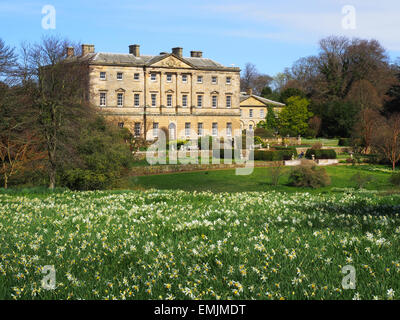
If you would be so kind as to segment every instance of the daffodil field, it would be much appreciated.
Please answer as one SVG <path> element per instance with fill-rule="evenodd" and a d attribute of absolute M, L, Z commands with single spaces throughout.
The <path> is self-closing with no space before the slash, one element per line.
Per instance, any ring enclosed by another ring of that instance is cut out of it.
<path fill-rule="evenodd" d="M 317 194 L 270 192 L 221 193 L 148 190 L 150 191 L 129 191 L 63 192 L 43 194 L 0 194 L 0 299 L 396 299 L 400 297 L 400 196 L 367 191 L 346 191 Z M 44 266 L 54 266 L 56 273 L 56 284 L 54 290 L 43 289 L 42 283 Z M 344 265 L 354 266 L 356 273 L 355 289 L 343 289 L 342 284 Z"/>

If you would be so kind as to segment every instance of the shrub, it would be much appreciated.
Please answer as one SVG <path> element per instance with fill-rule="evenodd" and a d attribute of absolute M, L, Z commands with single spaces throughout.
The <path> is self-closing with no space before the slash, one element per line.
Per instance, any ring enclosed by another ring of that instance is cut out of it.
<path fill-rule="evenodd" d="M 373 180 L 372 176 L 360 174 L 361 173 L 356 173 L 351 177 L 351 181 L 354 181 L 357 189 L 361 189 L 365 187 L 367 184 Z"/>
<path fill-rule="evenodd" d="M 321 142 L 318 142 L 314 143 L 311 147 L 312 150 L 318 150 L 322 149 L 323 146 Z"/>
<path fill-rule="evenodd" d="M 308 159 L 312 159 L 312 155 L 316 156 L 315 157 L 315 159 L 336 159 L 337 157 L 335 150 L 331 149 L 308 149 L 305 155 L 306 158 Z"/>
<path fill-rule="evenodd" d="M 77 190 L 83 190 L 104 189 L 112 187 L 123 177 L 125 172 L 131 167 L 133 160 L 132 153 L 129 148 L 129 144 L 124 141 L 124 130 L 111 126 L 104 118 L 99 117 L 92 121 L 87 123 L 85 128 L 81 132 L 78 141 L 74 141 L 77 154 L 73 155 L 75 159 L 75 163 L 65 166 L 60 173 L 60 181 L 62 186 Z"/>
<path fill-rule="evenodd" d="M 284 168 L 281 163 L 277 163 L 279 164 L 275 164 L 271 167 L 269 173 L 270 171 L 271 182 L 273 186 L 277 186 L 279 183 L 280 178 L 283 174 L 284 172 Z"/>
<path fill-rule="evenodd" d="M 239 152 L 241 152 L 237 149 L 214 149 L 213 152 L 213 156 L 214 158 L 227 159 L 234 159 L 235 157 L 235 152 L 237 153 L 237 157 L 239 157 Z M 230 153 L 229 155 L 229 150 L 231 150 Z M 226 158 L 225 156 L 226 153 Z"/>
<path fill-rule="evenodd" d="M 254 160 L 269 161 L 274 161 L 291 160 L 293 155 L 296 157 L 297 153 L 295 149 L 289 148 L 285 148 L 287 149 L 277 150 L 266 151 L 262 150 L 255 150 L 254 153 Z"/>
<path fill-rule="evenodd" d="M 262 141 L 261 137 L 257 136 L 254 136 L 254 144 L 256 145 L 260 145 L 258 144 L 262 145 L 263 143 L 263 139 Z"/>
<path fill-rule="evenodd" d="M 389 180 L 390 182 L 391 183 L 396 186 L 400 186 L 400 172 L 396 173 L 393 173 L 390 178 Z"/>
<path fill-rule="evenodd" d="M 302 165 L 292 169 L 289 176 L 289 185 L 300 187 L 306 187 L 317 188 L 326 186 L 330 185 L 331 181 L 325 169 L 326 168 L 319 168 L 315 166 Z"/>
<path fill-rule="evenodd" d="M 269 129 L 261 128 L 256 128 L 254 131 L 254 135 L 265 139 L 266 138 L 272 138 L 274 137 L 274 133 L 273 130 Z"/>
<path fill-rule="evenodd" d="M 340 138 L 338 142 L 338 145 L 341 146 L 351 146 L 351 139 L 349 138 Z"/>

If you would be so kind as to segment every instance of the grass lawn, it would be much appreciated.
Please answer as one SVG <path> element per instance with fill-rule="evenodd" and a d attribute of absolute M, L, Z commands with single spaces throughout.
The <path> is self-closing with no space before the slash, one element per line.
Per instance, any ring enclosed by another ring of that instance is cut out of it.
<path fill-rule="evenodd" d="M 314 144 L 318 142 L 320 142 L 324 145 L 323 146 L 337 147 L 339 139 L 327 139 L 323 138 L 309 139 L 302 138 L 301 143 L 302 141 L 302 145 L 308 145 L 312 146 Z"/>
<path fill-rule="evenodd" d="M 331 190 L 333 188 L 353 188 L 357 186 L 352 177 L 357 173 L 367 176 L 371 176 L 373 180 L 364 188 L 374 190 L 384 190 L 393 189 L 393 185 L 388 182 L 391 173 L 376 171 L 366 171 L 367 166 L 330 166 L 325 168 L 331 178 L 331 186 L 317 189 L 303 189 L 287 186 L 288 175 L 290 168 L 285 168 L 286 172 L 282 178 L 278 187 L 271 186 L 269 172 L 270 168 L 254 168 L 253 174 L 246 176 L 235 175 L 235 170 L 221 170 L 183 173 L 156 175 L 150 176 L 132 177 L 130 183 L 132 187 L 147 189 L 153 188 L 158 189 L 176 189 L 188 191 L 236 192 L 257 191 L 269 191 L 274 190 L 278 191 L 293 192 L 305 191 L 310 192 L 322 192 Z"/>

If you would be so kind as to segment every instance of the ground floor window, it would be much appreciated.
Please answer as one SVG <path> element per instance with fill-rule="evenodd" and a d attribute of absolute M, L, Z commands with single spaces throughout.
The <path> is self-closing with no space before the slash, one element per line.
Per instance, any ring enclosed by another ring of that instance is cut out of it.
<path fill-rule="evenodd" d="M 118 124 L 119 128 L 123 128 L 124 126 L 124 122 L 119 122 Z"/>
<path fill-rule="evenodd" d="M 136 122 L 134 125 L 134 132 L 135 136 L 140 136 L 141 132 L 141 124 L 140 122 Z"/>
<path fill-rule="evenodd" d="M 203 136 L 203 123 L 198 123 L 198 136 Z"/>
<path fill-rule="evenodd" d="M 154 138 L 158 137 L 158 123 L 153 123 L 153 136 Z"/>
<path fill-rule="evenodd" d="M 232 123 L 227 123 L 226 130 L 227 137 L 228 136 L 232 136 Z"/>
<path fill-rule="evenodd" d="M 191 124 L 189 123 L 185 123 L 185 134 L 186 136 L 190 136 L 190 134 Z"/>
<path fill-rule="evenodd" d="M 216 123 L 212 123 L 212 134 L 213 136 L 217 136 L 218 134 L 218 124 Z"/>

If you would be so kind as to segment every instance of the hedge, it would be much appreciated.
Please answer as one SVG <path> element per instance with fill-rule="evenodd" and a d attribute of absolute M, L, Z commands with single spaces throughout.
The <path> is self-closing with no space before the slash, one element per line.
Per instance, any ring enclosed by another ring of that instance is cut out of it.
<path fill-rule="evenodd" d="M 351 139 L 349 138 L 340 138 L 338 142 L 338 145 L 341 146 L 351 146 Z"/>
<path fill-rule="evenodd" d="M 336 159 L 337 157 L 336 153 L 334 149 L 308 149 L 305 155 L 306 158 L 308 159 L 312 159 L 312 155 L 316 156 L 315 157 L 315 159 Z"/>
<path fill-rule="evenodd" d="M 275 150 L 267 151 L 255 150 L 254 153 L 254 160 L 270 161 L 274 161 L 291 160 L 292 156 L 297 157 L 297 153 L 295 149 L 286 149 L 284 150 Z"/>

